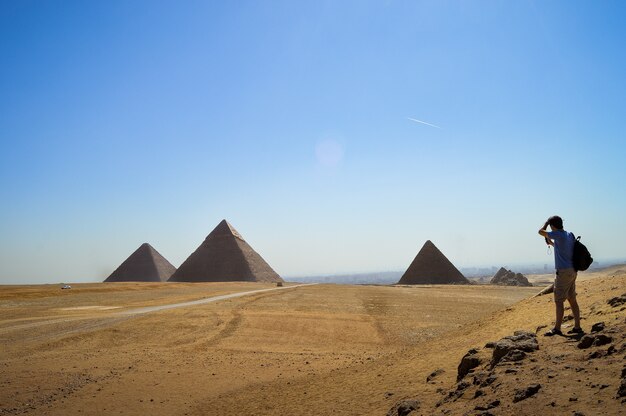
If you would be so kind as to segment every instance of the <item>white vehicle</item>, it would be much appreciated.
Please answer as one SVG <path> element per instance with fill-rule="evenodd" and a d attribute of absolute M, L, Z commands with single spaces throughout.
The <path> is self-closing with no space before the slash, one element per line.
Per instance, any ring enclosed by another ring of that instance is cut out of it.
<path fill-rule="evenodd" d="M 60 288 L 63 289 L 70 289 L 73 288 L 69 285 L 64 285 Z"/>

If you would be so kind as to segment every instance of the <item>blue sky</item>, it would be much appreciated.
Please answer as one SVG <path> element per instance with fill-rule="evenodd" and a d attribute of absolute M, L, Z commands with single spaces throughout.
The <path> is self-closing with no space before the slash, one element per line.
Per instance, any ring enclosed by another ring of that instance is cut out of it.
<path fill-rule="evenodd" d="M 564 217 L 565 227 L 581 235 L 597 259 L 626 259 L 626 180 L 624 128 L 626 117 L 626 6 L 621 2 L 561 1 L 283 1 L 195 2 L 123 1 L 0 1 L 0 284 L 102 280 L 143 242 L 149 242 L 177 267 L 225 217 L 282 276 L 394 270 L 404 270 L 428 238 L 458 266 L 553 263 L 536 231 L 547 217 L 556 213 Z M 424 120 L 440 129 L 409 120 Z"/>

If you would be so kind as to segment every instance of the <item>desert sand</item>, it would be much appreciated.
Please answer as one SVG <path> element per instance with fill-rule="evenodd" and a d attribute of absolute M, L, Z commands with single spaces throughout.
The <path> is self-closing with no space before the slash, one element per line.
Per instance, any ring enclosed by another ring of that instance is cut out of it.
<path fill-rule="evenodd" d="M 625 308 L 608 306 L 607 300 L 626 292 L 626 266 L 581 275 L 578 293 L 586 329 L 603 320 L 613 331 L 615 354 L 590 359 L 590 352 L 607 350 L 607 345 L 580 351 L 572 338 L 538 336 L 539 350 L 520 362 L 493 370 L 499 381 L 484 390 L 484 397 L 473 398 L 475 388 L 456 400 L 437 405 L 456 386 L 457 366 L 466 352 L 519 330 L 542 331 L 553 322 L 554 306 L 551 296 L 533 297 L 541 288 L 504 287 L 484 285 L 356 286 L 319 284 L 264 292 L 211 303 L 140 314 L 124 314 L 135 308 L 191 301 L 209 297 L 276 287 L 268 283 L 239 282 L 217 283 L 142 283 L 78 284 L 69 290 L 60 290 L 60 285 L 0 286 L 0 415 L 26 414 L 39 415 L 241 415 L 385 415 L 400 399 L 418 399 L 421 405 L 411 415 L 448 414 L 621 414 L 626 408 L 616 396 L 624 359 Z M 543 386 L 535 396 L 513 404 L 514 389 L 534 382 Z M 497 398 L 502 403 L 486 413 L 473 409 Z M 426 377 L 439 368 L 441 373 L 428 383 Z"/>

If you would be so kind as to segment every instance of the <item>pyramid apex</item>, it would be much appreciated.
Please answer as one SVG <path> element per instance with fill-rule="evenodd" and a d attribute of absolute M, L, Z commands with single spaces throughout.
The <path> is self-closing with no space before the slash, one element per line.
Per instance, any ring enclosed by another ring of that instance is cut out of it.
<path fill-rule="evenodd" d="M 239 239 L 243 240 L 242 236 L 238 232 L 226 219 L 223 219 L 214 229 L 209 235 L 209 236 L 213 234 L 216 235 L 220 234 L 221 235 L 232 235 Z"/>

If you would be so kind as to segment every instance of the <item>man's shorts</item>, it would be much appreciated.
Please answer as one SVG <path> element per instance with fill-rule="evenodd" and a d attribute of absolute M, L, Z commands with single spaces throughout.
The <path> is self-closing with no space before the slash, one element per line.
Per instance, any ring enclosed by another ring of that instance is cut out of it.
<path fill-rule="evenodd" d="M 554 297 L 555 301 L 564 301 L 567 299 L 572 298 L 576 296 L 575 285 L 577 274 L 576 270 L 573 268 L 569 268 L 565 269 L 558 269 L 557 272 L 554 285 Z"/>

